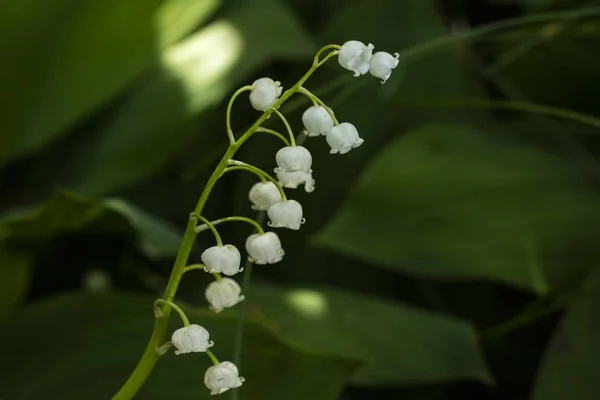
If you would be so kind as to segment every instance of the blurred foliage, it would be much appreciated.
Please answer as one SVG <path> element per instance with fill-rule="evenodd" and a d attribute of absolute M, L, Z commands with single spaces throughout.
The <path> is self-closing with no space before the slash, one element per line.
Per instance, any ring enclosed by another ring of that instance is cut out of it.
<path fill-rule="evenodd" d="M 0 80 L 0 325 L 0 399 L 109 399 L 133 369 L 149 337 L 153 320 L 152 302 L 164 289 L 188 214 L 226 144 L 224 120 L 227 99 L 236 88 L 268 75 L 289 87 L 307 70 L 315 50 L 322 45 L 356 39 L 401 56 L 401 63 L 385 86 L 368 75 L 356 80 L 333 60 L 308 81 L 307 87 L 333 107 L 339 119 L 355 123 L 366 143 L 345 156 L 330 155 L 324 139 L 309 139 L 305 145 L 312 151 L 316 192 L 289 191 L 303 206 L 307 222 L 299 232 L 279 231 L 287 255 L 281 264 L 257 267 L 243 308 L 248 316 L 243 351 L 241 399 L 364 399 L 374 397 L 413 400 L 487 399 L 588 400 L 600 398 L 598 283 L 600 208 L 599 74 L 600 4 L 597 0 L 327 0 L 153 0 L 134 2 L 8 0 L 1 5 Z M 209 397 L 201 379 L 208 360 L 204 357 L 165 355 L 136 399 Z M 178 298 L 187 304 L 191 319 L 210 329 L 218 357 L 232 357 L 236 312 L 208 313 L 203 295 L 210 276 L 191 272 L 183 281 Z M 216 187 L 204 213 L 211 219 L 234 214 L 254 217 L 246 196 L 254 177 L 241 174 L 227 174 Z M 279 144 L 271 137 L 256 135 L 238 157 L 271 171 Z M 234 107 L 231 126 L 240 133 L 259 116 L 241 97 Z M 301 131 L 300 115 L 309 102 L 298 96 L 281 107 L 297 133 Z M 241 248 L 249 227 L 223 225 L 220 233 Z M 195 262 L 212 237 L 200 234 L 189 262 Z M 266 125 L 280 129 L 271 118 Z"/>

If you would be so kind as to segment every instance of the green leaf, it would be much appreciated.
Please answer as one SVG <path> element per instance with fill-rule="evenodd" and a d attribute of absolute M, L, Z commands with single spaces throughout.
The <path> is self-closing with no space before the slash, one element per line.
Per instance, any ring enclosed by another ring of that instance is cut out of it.
<path fill-rule="evenodd" d="M 534 387 L 532 400 L 561 400 L 565 399 L 592 400 L 600 398 L 600 371 L 598 367 L 598 360 L 600 356 L 600 305 L 600 269 L 596 268 L 587 279 L 581 291 L 567 311 L 566 315 L 554 333 L 542 362 Z"/>
<path fill-rule="evenodd" d="M 392 54 L 403 51 L 410 47 L 450 34 L 439 12 L 437 2 L 433 0 L 410 1 L 400 2 L 393 0 L 372 0 L 369 1 L 350 2 L 329 21 L 320 36 L 326 43 L 335 42 L 341 44 L 352 39 L 374 44 L 376 51 L 385 51 Z M 469 92 L 475 88 L 472 77 L 466 73 L 456 46 L 449 46 L 440 50 L 411 61 L 407 64 L 403 62 L 394 71 L 388 82 L 379 88 L 382 97 L 388 98 L 393 95 L 397 99 L 410 99 Z M 364 82 L 375 78 L 367 75 Z"/>
<path fill-rule="evenodd" d="M 3 59 L 0 69 L 0 75 L 5 78 L 0 83 L 0 140 L 0 163 L 9 156 L 15 157 L 30 153 L 53 141 L 75 123 L 81 120 L 118 93 L 136 77 L 154 64 L 159 55 L 160 48 L 174 43 L 206 19 L 219 3 L 219 0 L 198 1 L 194 0 L 150 0 L 139 3 L 128 2 L 80 1 L 64 0 L 40 3 L 34 0 L 9 0 L 3 3 L 0 21 L 6 41 L 0 48 Z M 183 13 L 186 18 L 178 18 Z"/>
<path fill-rule="evenodd" d="M 600 115 L 600 97 L 596 89 L 600 84 L 600 76 L 597 72 L 600 67 L 600 56 L 596 50 L 600 34 L 598 28 L 599 20 L 597 17 L 578 20 L 548 23 L 535 30 L 528 41 L 520 41 L 509 47 L 503 47 L 498 53 L 498 60 L 495 66 L 496 71 L 508 84 L 506 90 L 511 97 L 578 111 L 592 115 Z M 543 75 L 539 72 L 543 67 Z"/>
<path fill-rule="evenodd" d="M 456 126 L 427 125 L 398 137 L 367 167 L 349 200 L 335 215 L 319 235 L 320 242 L 333 249 L 393 270 L 429 277 L 459 279 L 482 279 L 498 281 L 543 293 L 556 286 L 575 283 L 584 276 L 588 267 L 594 263 L 592 256 L 584 266 L 574 267 L 572 251 L 594 253 L 600 219 L 599 196 L 588 176 L 564 159 L 546 151 L 466 127 Z"/>
<path fill-rule="evenodd" d="M 114 115 L 100 135 L 88 141 L 79 156 L 79 166 L 80 172 L 75 184 L 79 191 L 95 194 L 104 194 L 145 178 L 179 155 L 191 141 L 198 142 L 198 133 L 193 120 L 204 110 L 219 103 L 238 84 L 251 84 L 243 81 L 256 70 L 275 59 L 309 59 L 315 49 L 309 38 L 291 11 L 279 2 L 270 0 L 251 0 L 231 9 L 230 13 L 209 25 L 183 42 L 170 48 L 162 55 L 161 64 Z M 226 141 L 224 114 L 222 115 L 223 129 L 217 132 L 204 132 L 205 141 L 216 136 Z M 199 153 L 210 151 L 201 145 L 197 148 Z M 242 96 L 239 101 L 245 101 L 246 97 Z"/>
<path fill-rule="evenodd" d="M 8 213 L 0 219 L 0 239 L 12 239 L 47 238 L 66 233 L 70 233 L 90 228 L 98 232 L 109 233 L 119 232 L 135 238 L 140 248 L 150 255 L 168 257 L 175 255 L 178 249 L 181 235 L 173 227 L 138 209 L 134 206 L 120 199 L 112 199 L 98 200 L 83 196 L 63 190 L 58 190 L 52 197 L 45 202 L 31 209 Z"/>
<path fill-rule="evenodd" d="M 10 316 L 14 310 L 21 302 L 26 295 L 30 280 L 31 272 L 30 258 L 25 255 L 9 253 L 0 246 L 0 323 Z"/>
<path fill-rule="evenodd" d="M 62 400 L 69 399 L 106 400 L 116 392 L 132 371 L 143 351 L 151 332 L 154 318 L 152 310 L 153 299 L 124 294 L 86 295 L 74 293 L 49 300 L 26 309 L 19 318 L 0 329 L 1 341 L 12 345 L 0 348 L 0 364 L 12 366 L 1 374 L 0 381 L 4 396 L 12 400 L 38 398 Z M 240 373 L 247 380 L 239 390 L 242 398 L 272 400 L 336 400 L 345 382 L 358 364 L 347 357 L 335 357 L 306 352 L 290 346 L 276 338 L 270 330 L 254 319 L 248 319 L 246 327 L 242 361 Z M 174 355 L 172 349 L 160 360 L 136 399 L 212 399 L 203 382 L 204 371 L 211 365 L 208 357 L 203 354 Z M 220 360 L 231 360 L 233 338 L 235 334 L 235 317 L 197 310 L 186 312 L 192 323 L 199 323 L 208 329 L 215 344 L 212 350 Z M 180 327 L 182 323 L 173 316 L 173 329 Z"/>
<path fill-rule="evenodd" d="M 352 357 L 371 362 L 358 371 L 352 383 L 363 385 L 426 383 L 468 379 L 473 379 L 490 385 L 493 379 L 485 363 L 476 332 L 470 324 L 453 318 L 439 315 L 416 308 L 349 292 L 321 288 L 285 290 L 272 286 L 254 284 L 248 302 L 256 302 L 261 313 L 276 321 L 281 336 L 303 348 L 330 355 Z"/>

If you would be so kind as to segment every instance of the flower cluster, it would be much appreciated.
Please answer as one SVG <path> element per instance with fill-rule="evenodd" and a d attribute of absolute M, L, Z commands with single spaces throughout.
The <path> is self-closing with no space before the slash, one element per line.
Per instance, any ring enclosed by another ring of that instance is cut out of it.
<path fill-rule="evenodd" d="M 232 154 L 253 131 L 236 141 L 230 128 L 229 115 L 232 103 L 238 94 L 244 91 L 250 91 L 249 100 L 253 108 L 264 113 L 256 124 L 256 132 L 261 131 L 276 134 L 286 144 L 275 155 L 275 177 L 259 168 L 233 159 L 226 155 L 215 173 L 220 174 L 234 170 L 247 170 L 257 175 L 261 181 L 254 184 L 248 194 L 252 209 L 266 212 L 269 219 L 268 227 L 299 230 L 305 222 L 302 205 L 298 201 L 287 198 L 284 189 L 294 189 L 303 185 L 306 192 L 314 192 L 315 184 L 312 174 L 313 157 L 307 148 L 296 144 L 290 125 L 284 116 L 277 109 L 290 95 L 297 92 L 310 98 L 312 105 L 302 114 L 303 133 L 308 137 L 324 136 L 332 154 L 345 154 L 364 143 L 355 126 L 349 122 L 338 122 L 332 109 L 299 83 L 284 93 L 281 83 L 267 77 L 256 80 L 252 85 L 243 87 L 234 94 L 229 104 L 227 121 L 228 135 L 233 149 Z M 242 254 L 233 244 L 223 244 L 215 225 L 225 222 L 236 221 L 251 223 L 257 230 L 246 238 L 245 247 L 248 260 L 255 264 L 273 264 L 281 262 L 285 253 L 278 235 L 272 231 L 265 232 L 258 222 L 245 217 L 229 217 L 210 222 L 198 214 L 192 214 L 204 223 L 196 226 L 195 233 L 210 229 L 214 234 L 217 244 L 203 251 L 200 257 L 203 264 L 188 267 L 185 269 L 202 269 L 206 272 L 214 275 L 215 279 L 204 291 L 211 310 L 218 313 L 239 304 L 244 298 L 241 287 L 232 277 L 243 270 L 241 266 Z M 177 355 L 199 352 L 206 352 L 214 364 L 206 371 L 204 381 L 213 395 L 241 386 L 244 380 L 239 374 L 237 367 L 231 362 L 219 362 L 209 349 L 213 345 L 209 333 L 204 327 L 189 323 L 184 313 L 172 302 L 160 299 L 156 301 L 168 304 L 181 315 L 184 326 L 173 333 L 171 342 Z M 317 67 L 337 54 L 339 64 L 359 76 L 369 73 L 385 82 L 398 64 L 398 54 L 394 56 L 384 52 L 372 54 L 373 45 L 355 41 L 350 41 L 341 46 L 332 45 L 326 46 L 316 56 L 313 65 Z M 287 128 L 289 139 L 277 132 L 259 125 L 272 115 L 277 115 Z M 319 54 L 325 49 L 334 49 L 323 61 L 319 62 Z"/>

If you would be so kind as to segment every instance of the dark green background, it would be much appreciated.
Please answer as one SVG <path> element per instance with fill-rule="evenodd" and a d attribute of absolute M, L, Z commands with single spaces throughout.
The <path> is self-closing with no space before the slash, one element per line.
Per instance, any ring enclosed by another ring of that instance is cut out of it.
<path fill-rule="evenodd" d="M 345 155 L 331 155 L 323 138 L 311 138 L 303 144 L 312 151 L 316 191 L 288 190 L 288 196 L 302 202 L 307 222 L 300 231 L 278 231 L 287 255 L 280 264 L 255 267 L 244 307 L 248 315 L 240 374 L 248 380 L 238 391 L 239 399 L 355 400 L 372 398 L 415 400 L 597 400 L 600 396 L 600 278 L 598 242 L 600 230 L 600 2 L 557 0 L 6 0 L 0 7 L 0 366 L 0 400 L 53 399 L 109 399 L 133 369 L 149 337 L 153 321 L 152 302 L 163 292 L 188 215 L 226 145 L 225 112 L 228 97 L 238 88 L 266 75 L 289 87 L 309 68 L 314 53 L 323 45 L 355 40 L 374 44 L 376 49 L 401 54 L 401 63 L 384 86 L 369 75 L 356 79 L 332 59 L 305 86 L 323 99 L 341 120 L 355 124 L 366 143 Z M 171 352 L 162 358 L 137 399 L 210 398 L 202 380 L 209 359 L 197 354 L 177 357 Z M 183 280 L 178 296 L 192 320 L 210 330 L 216 355 L 224 360 L 232 358 L 236 310 L 215 315 L 207 310 L 203 292 L 211 276 L 193 271 Z M 234 214 L 255 217 L 246 196 L 256 177 L 237 172 L 220 179 L 203 214 L 211 220 Z M 257 134 L 236 157 L 270 171 L 280 144 L 271 136 Z M 231 123 L 238 136 L 259 116 L 242 95 L 235 104 Z M 281 108 L 297 134 L 301 132 L 301 114 L 309 102 L 297 95 Z M 225 241 L 242 248 L 249 226 L 232 224 L 219 228 Z M 199 262 L 199 254 L 215 240 L 206 232 L 199 236 L 189 262 Z M 273 117 L 265 126 L 283 130 Z M 104 279 L 105 285 L 93 286 L 94 278 Z"/>

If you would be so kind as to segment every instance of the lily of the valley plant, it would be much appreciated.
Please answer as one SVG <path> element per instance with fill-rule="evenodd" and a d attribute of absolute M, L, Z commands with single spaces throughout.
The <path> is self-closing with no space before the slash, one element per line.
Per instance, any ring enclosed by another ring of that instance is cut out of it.
<path fill-rule="evenodd" d="M 226 130 L 229 141 L 229 146 L 208 181 L 190 217 L 163 297 L 155 302 L 155 325 L 148 345 L 133 373 L 113 399 L 120 400 L 133 398 L 146 380 L 159 358 L 173 346 L 177 355 L 188 356 L 192 353 L 206 353 L 213 365 L 205 371 L 204 381 L 211 394 L 216 395 L 241 386 L 244 382 L 236 365 L 229 361 L 220 361 L 209 349 L 218 347 L 218 337 L 215 344 L 210 339 L 210 333 L 201 325 L 191 324 L 183 310 L 174 302 L 179 283 L 186 271 L 199 268 L 214 276 L 214 281 L 207 286 L 205 293 L 210 309 L 217 313 L 234 306 L 244 300 L 242 288 L 232 277 L 241 272 L 242 253 L 233 244 L 224 244 L 215 225 L 233 221 L 250 223 L 256 231 L 247 238 L 245 248 L 248 260 L 255 264 L 274 264 L 282 261 L 285 252 L 277 233 L 265 230 L 256 220 L 239 216 L 231 216 L 211 221 L 201 214 L 214 186 L 221 176 L 231 171 L 244 170 L 255 174 L 260 180 L 248 191 L 252 209 L 266 211 L 269 218 L 268 227 L 299 230 L 305 221 L 302 205 L 298 201 L 287 198 L 284 188 L 294 189 L 302 185 L 307 193 L 315 189 L 311 153 L 307 148 L 297 145 L 289 122 L 278 108 L 296 92 L 308 97 L 313 104 L 303 114 L 304 134 L 310 137 L 324 136 L 333 153 L 345 154 L 364 143 L 356 128 L 351 122 L 339 122 L 331 109 L 320 99 L 303 86 L 310 76 L 327 61 L 336 56 L 340 65 L 358 77 L 369 73 L 385 83 L 399 63 L 398 56 L 383 52 L 372 53 L 374 46 L 357 41 L 349 41 L 342 45 L 326 45 L 318 51 L 308 72 L 296 83 L 284 92 L 281 83 L 265 77 L 239 89 L 231 96 L 226 113 Z M 234 154 L 256 132 L 273 134 L 285 144 L 275 155 L 275 177 L 259 168 L 235 159 Z M 251 105 L 262 114 L 248 130 L 236 139 L 230 123 L 232 106 L 237 97 L 247 91 Z M 216 244 L 201 253 L 202 264 L 188 265 L 188 259 L 197 234 L 206 230 L 212 231 Z M 167 342 L 168 319 L 173 309 L 180 315 L 183 326 L 173 332 Z M 287 135 L 261 126 L 272 115 L 279 117 L 286 129 Z"/>

